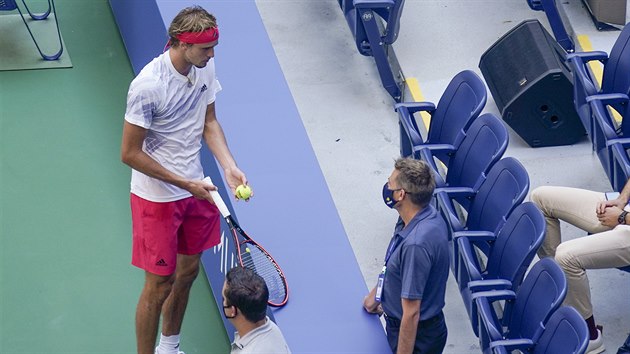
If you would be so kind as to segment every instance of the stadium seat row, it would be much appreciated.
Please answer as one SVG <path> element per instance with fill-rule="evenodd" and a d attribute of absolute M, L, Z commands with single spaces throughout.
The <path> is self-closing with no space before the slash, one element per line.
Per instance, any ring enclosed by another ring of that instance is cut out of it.
<path fill-rule="evenodd" d="M 585 322 L 572 307 L 560 307 L 567 291 L 566 279 L 562 270 L 550 257 L 536 263 L 525 278 L 525 274 L 545 236 L 545 220 L 540 210 L 532 203 L 523 201 L 529 191 L 529 175 L 519 161 L 510 157 L 502 158 L 508 144 L 508 132 L 503 122 L 492 113 L 481 114 L 487 98 L 484 82 L 472 71 L 462 71 L 452 79 L 437 105 L 426 102 L 401 103 L 396 105 L 400 127 L 401 155 L 423 160 L 433 169 L 436 179 L 435 204 L 448 225 L 452 271 L 475 333 L 479 338 L 483 353 L 505 353 L 515 349 L 534 352 L 583 353 L 588 345 L 588 334 Z M 424 139 L 414 114 L 423 110 L 431 114 L 430 125 Z"/>

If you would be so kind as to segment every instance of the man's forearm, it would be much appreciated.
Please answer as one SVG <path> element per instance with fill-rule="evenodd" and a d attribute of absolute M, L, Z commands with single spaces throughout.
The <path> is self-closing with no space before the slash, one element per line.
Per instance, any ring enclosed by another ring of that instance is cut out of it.
<path fill-rule="evenodd" d="M 142 151 L 139 151 L 123 156 L 123 162 L 135 170 L 140 172 L 150 177 L 155 178 L 174 185 L 181 188 L 186 189 L 187 180 L 180 176 L 168 170 L 148 155 Z"/>
<path fill-rule="evenodd" d="M 214 121 L 206 123 L 204 134 L 204 139 L 208 147 L 219 163 L 224 170 L 236 167 L 236 163 L 229 149 L 223 130 L 218 121 L 214 120 Z"/>
<path fill-rule="evenodd" d="M 622 199 L 626 204 L 630 198 L 630 178 L 625 185 L 620 193 L 619 199 Z"/>
<path fill-rule="evenodd" d="M 418 328 L 418 318 L 414 322 L 413 316 L 407 317 L 403 315 L 403 319 L 401 320 L 401 324 L 399 333 L 398 342 L 397 354 L 409 354 L 413 353 L 414 346 Z"/>

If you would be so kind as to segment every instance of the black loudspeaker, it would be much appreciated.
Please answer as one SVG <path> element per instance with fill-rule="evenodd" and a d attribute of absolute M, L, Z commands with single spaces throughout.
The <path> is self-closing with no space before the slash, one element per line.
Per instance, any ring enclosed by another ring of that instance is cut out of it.
<path fill-rule="evenodd" d="M 554 146 L 572 144 L 578 141 L 585 135 L 585 130 L 573 106 L 573 88 L 572 75 L 564 58 L 565 52 L 537 20 L 525 20 L 503 36 L 482 55 L 479 66 L 488 86 L 505 122 L 532 147 Z"/>

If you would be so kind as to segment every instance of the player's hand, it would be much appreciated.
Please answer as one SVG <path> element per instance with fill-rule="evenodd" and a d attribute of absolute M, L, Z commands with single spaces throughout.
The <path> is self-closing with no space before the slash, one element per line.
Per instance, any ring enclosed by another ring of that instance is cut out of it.
<path fill-rule="evenodd" d="M 187 190 L 196 198 L 202 200 L 206 200 L 214 204 L 214 202 L 210 194 L 210 190 L 211 191 L 217 190 L 217 187 L 213 185 L 200 180 L 192 180 L 188 182 L 188 186 Z"/>
<path fill-rule="evenodd" d="M 618 225 L 618 218 L 622 211 L 622 209 L 616 206 L 610 206 L 605 208 L 603 212 L 597 214 L 598 219 L 602 225 L 612 228 Z"/>
<path fill-rule="evenodd" d="M 224 173 L 227 183 L 230 189 L 231 189 L 232 195 L 236 196 L 236 188 L 240 185 L 247 185 L 248 183 L 247 179 L 244 173 L 238 168 L 234 166 L 234 168 L 225 169 Z M 250 197 L 250 199 L 253 195 L 253 192 Z"/>

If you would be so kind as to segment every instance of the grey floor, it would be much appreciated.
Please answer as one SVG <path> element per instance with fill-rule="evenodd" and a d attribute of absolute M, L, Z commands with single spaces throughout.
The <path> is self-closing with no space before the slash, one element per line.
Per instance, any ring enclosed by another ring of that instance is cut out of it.
<path fill-rule="evenodd" d="M 381 189 L 393 167 L 393 161 L 399 154 L 397 117 L 393 109 L 393 101 L 382 87 L 372 58 L 359 55 L 336 0 L 258 0 L 257 4 L 305 126 L 366 282 L 366 288 L 374 285 L 397 214 L 384 206 L 380 198 Z M 437 102 L 446 85 L 457 72 L 468 68 L 480 74 L 477 67 L 481 54 L 502 35 L 524 19 L 537 18 L 548 27 L 544 13 L 531 11 L 524 0 L 407 0 L 402 18 L 400 36 L 394 47 L 405 76 L 416 78 L 427 101 Z M 587 140 L 571 146 L 532 149 L 511 130 L 510 143 L 506 156 L 517 157 L 529 171 L 532 189 L 542 185 L 564 185 L 603 191 L 612 190 L 607 179 Z M 613 269 L 589 271 L 596 321 L 604 326 L 604 339 L 608 352 L 615 353 L 630 329 L 630 310 L 627 298 L 630 274 Z M 453 278 L 448 281 L 446 313 L 449 337 L 445 353 L 479 353 L 478 341 L 473 333 Z M 561 1 L 576 34 L 587 34 L 595 50 L 609 51 L 619 32 L 597 32 L 580 0 Z M 563 224 L 563 235 L 565 239 L 583 236 L 581 231 Z M 484 112 L 499 113 L 490 95 Z"/>

